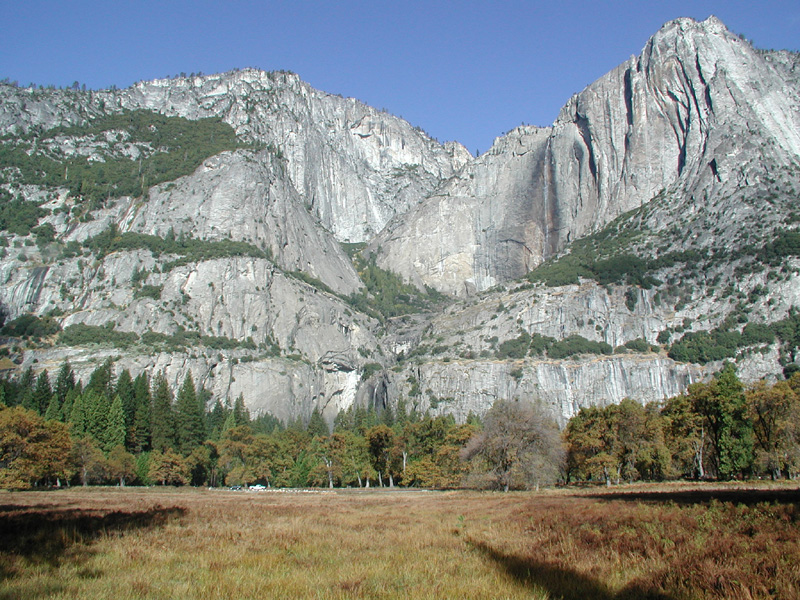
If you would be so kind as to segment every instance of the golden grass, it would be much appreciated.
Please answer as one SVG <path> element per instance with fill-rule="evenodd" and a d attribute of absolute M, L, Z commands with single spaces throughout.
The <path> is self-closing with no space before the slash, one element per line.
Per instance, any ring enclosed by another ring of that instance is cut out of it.
<path fill-rule="evenodd" d="M 84 489 L 0 494 L 0 598 L 374 598 L 662 598 L 800 598 L 800 515 L 797 488 L 742 489 L 722 486 L 639 486 L 614 489 L 556 490 L 539 493 L 416 492 L 239 492 L 181 489 Z"/>

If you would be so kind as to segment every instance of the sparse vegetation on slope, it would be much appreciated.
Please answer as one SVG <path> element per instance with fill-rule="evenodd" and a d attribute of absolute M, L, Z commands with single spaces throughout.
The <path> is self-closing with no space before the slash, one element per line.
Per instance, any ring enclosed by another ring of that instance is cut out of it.
<path fill-rule="evenodd" d="M 175 116 L 166 116 L 146 110 L 134 110 L 95 118 L 80 126 L 55 128 L 22 136 L 3 136 L 0 140 L 0 172 L 5 180 L 20 184 L 31 184 L 50 188 L 67 187 L 73 197 L 80 197 L 92 209 L 105 199 L 127 195 L 140 197 L 148 187 L 190 174 L 208 157 L 242 146 L 231 126 L 216 118 L 193 120 Z M 85 153 L 78 152 L 74 148 L 86 148 Z M 100 159 L 91 159 L 86 154 L 96 155 Z"/>
<path fill-rule="evenodd" d="M 732 328 L 732 323 L 726 322 L 720 327 L 710 331 L 699 331 L 686 333 L 669 347 L 669 356 L 677 361 L 704 364 L 711 362 L 735 357 L 741 348 L 771 344 L 777 339 L 781 345 L 783 363 L 788 364 L 794 361 L 800 348 L 800 313 L 793 309 L 787 317 L 771 324 L 748 323 L 741 332 Z"/>
<path fill-rule="evenodd" d="M 215 241 L 199 239 L 182 234 L 177 237 L 171 229 L 164 238 L 158 236 L 133 232 L 120 233 L 115 225 L 111 225 L 108 229 L 88 240 L 85 245 L 100 257 L 121 250 L 146 249 L 157 255 L 164 254 L 174 254 L 182 257 L 167 264 L 169 268 L 191 262 L 236 256 L 249 256 L 259 258 L 270 258 L 269 253 L 247 242 L 228 240 Z"/>
<path fill-rule="evenodd" d="M 366 259 L 359 255 L 354 255 L 354 263 L 365 286 L 361 292 L 349 296 L 347 300 L 353 308 L 380 320 L 428 310 L 444 300 L 445 296 L 428 287 L 423 293 L 412 285 L 404 283 L 400 277 L 393 273 L 377 266 L 374 255 L 369 255 Z"/>

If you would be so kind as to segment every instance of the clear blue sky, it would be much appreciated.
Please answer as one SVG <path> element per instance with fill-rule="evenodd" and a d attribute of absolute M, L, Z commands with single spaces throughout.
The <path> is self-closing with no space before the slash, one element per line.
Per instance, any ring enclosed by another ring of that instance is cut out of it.
<path fill-rule="evenodd" d="M 407 119 L 442 141 L 456 139 L 473 152 L 487 150 L 495 137 L 522 123 L 549 125 L 562 105 L 574 93 L 642 49 L 648 38 L 666 21 L 685 15 L 701 20 L 714 13 L 734 32 L 743 34 L 759 47 L 800 49 L 800 1 L 675 1 L 645 0 L 446 2 L 408 0 L 399 2 L 341 0 L 336 2 L 207 0 L 0 0 L 0 78 L 66 87 L 76 80 L 91 88 L 126 87 L 136 81 L 192 72 L 214 73 L 249 66 L 270 70 L 292 70 L 318 89 L 353 97 Z"/>

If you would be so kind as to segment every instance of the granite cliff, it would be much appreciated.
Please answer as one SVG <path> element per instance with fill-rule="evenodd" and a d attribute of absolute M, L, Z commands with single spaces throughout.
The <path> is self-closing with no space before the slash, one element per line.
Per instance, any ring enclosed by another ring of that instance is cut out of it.
<path fill-rule="evenodd" d="M 785 57 L 759 52 L 712 17 L 701 23 L 686 18 L 670 22 L 652 37 L 640 55 L 627 61 L 570 99 L 551 128 L 520 127 L 497 139 L 491 150 L 476 159 L 408 215 L 394 221 L 371 244 L 379 253 L 379 263 L 411 280 L 454 294 L 465 295 L 520 277 L 588 233 L 599 230 L 621 214 L 644 205 L 666 188 L 681 197 L 710 198 L 731 194 L 746 182 L 756 182 L 777 168 L 795 165 L 800 151 L 800 118 L 797 86 L 786 68 Z"/>
<path fill-rule="evenodd" d="M 497 139 L 490 151 L 474 158 L 458 143 L 441 144 L 402 120 L 349 99 L 317 91 L 291 73 L 266 73 L 255 69 L 137 83 L 128 89 L 84 92 L 0 86 L 0 157 L 3 258 L 0 262 L 0 302 L 9 323 L 27 315 L 55 325 L 49 334 L 6 340 L 8 353 L 24 367 L 53 371 L 67 357 L 82 377 L 110 356 L 119 368 L 163 370 L 176 387 L 188 370 L 217 399 L 243 395 L 252 412 L 270 412 L 283 420 L 306 416 L 318 406 L 329 420 L 354 402 L 384 408 L 402 400 L 435 413 L 483 413 L 496 398 L 541 396 L 563 423 L 583 405 L 615 403 L 627 396 L 644 402 L 674 395 L 717 369 L 723 359 L 736 360 L 744 377 L 778 376 L 795 360 L 794 307 L 800 306 L 797 193 L 800 188 L 800 61 L 794 53 L 757 51 L 713 17 L 701 23 L 684 18 L 667 24 L 633 57 L 568 100 L 551 128 L 520 127 Z M 701 342 L 718 350 L 700 353 Z"/>

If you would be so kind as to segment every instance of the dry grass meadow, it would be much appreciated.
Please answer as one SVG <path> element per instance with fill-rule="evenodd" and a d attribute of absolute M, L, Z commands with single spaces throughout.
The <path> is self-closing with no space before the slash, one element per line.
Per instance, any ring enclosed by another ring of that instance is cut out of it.
<path fill-rule="evenodd" d="M 675 485 L 566 489 L 530 493 L 426 492 L 421 491 L 245 492 L 181 489 L 94 488 L 44 492 L 0 493 L 0 598 L 204 598 L 563 598 L 567 599 L 800 598 L 800 494 L 796 486 Z"/>

